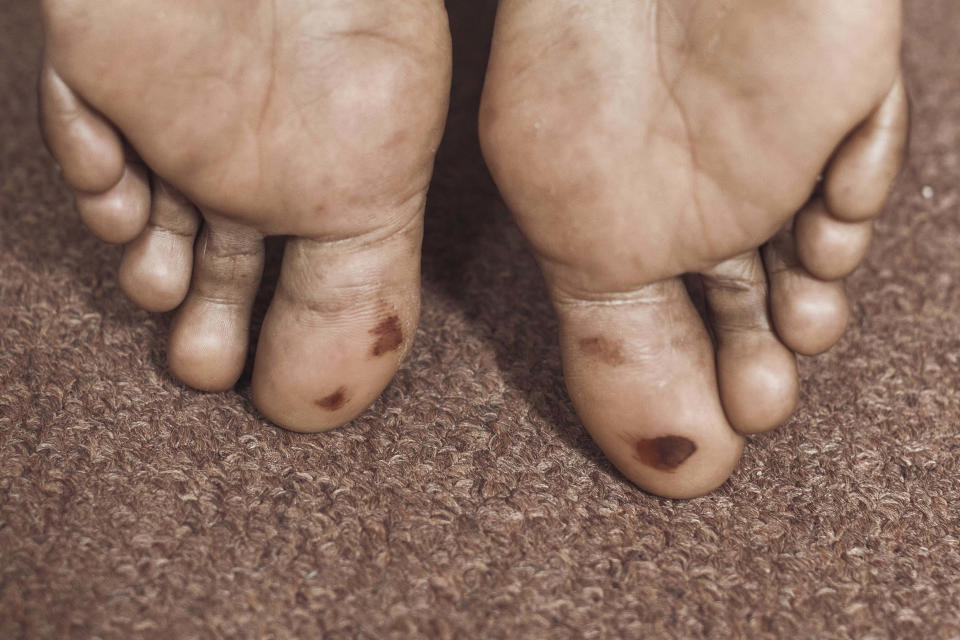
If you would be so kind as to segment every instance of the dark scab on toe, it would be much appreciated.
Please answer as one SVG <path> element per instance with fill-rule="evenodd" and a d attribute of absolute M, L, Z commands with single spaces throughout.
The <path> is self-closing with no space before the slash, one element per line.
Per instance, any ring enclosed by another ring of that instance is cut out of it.
<path fill-rule="evenodd" d="M 636 454 L 640 461 L 646 465 L 662 471 L 674 471 L 688 459 L 697 449 L 696 445 L 690 440 L 684 437 L 676 436 L 665 436 L 656 438 L 639 440 L 636 445 Z"/>
<path fill-rule="evenodd" d="M 331 411 L 335 411 L 343 407 L 347 401 L 346 387 L 340 387 L 333 393 L 314 402 L 321 408 Z"/>
<path fill-rule="evenodd" d="M 621 349 L 621 345 L 617 342 L 601 336 L 585 338 L 580 340 L 579 345 L 582 352 L 586 355 L 597 359 L 609 365 L 614 366 L 622 365 L 626 361 Z"/>
<path fill-rule="evenodd" d="M 396 350 L 403 344 L 403 334 L 399 319 L 397 315 L 391 315 L 380 323 L 369 332 L 377 338 L 371 352 L 372 356 L 377 357 Z"/>

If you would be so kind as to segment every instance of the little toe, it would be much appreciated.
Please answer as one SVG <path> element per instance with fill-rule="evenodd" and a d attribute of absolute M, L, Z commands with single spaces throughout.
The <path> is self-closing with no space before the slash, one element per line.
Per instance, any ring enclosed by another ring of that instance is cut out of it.
<path fill-rule="evenodd" d="M 118 183 L 103 193 L 76 192 L 75 197 L 76 208 L 83 222 L 95 236 L 108 243 L 123 244 L 134 240 L 143 230 L 149 218 L 151 205 L 151 197 L 148 173 L 143 165 L 135 163 L 128 163 Z"/>
<path fill-rule="evenodd" d="M 680 278 L 672 278 L 627 294 L 588 300 L 553 294 L 560 322 L 560 336 L 566 385 L 578 414 L 597 444 L 626 477 L 648 492 L 667 497 L 684 498 L 705 494 L 723 483 L 737 464 L 745 441 L 729 426 L 718 394 L 713 347 L 709 336 Z"/>
<path fill-rule="evenodd" d="M 399 230 L 385 230 L 358 238 L 328 242 L 293 237 L 287 241 L 279 282 L 261 331 L 252 380 L 253 402 L 264 415 L 280 426 L 300 432 L 324 431 L 342 425 L 367 408 L 389 383 L 412 343 L 419 316 L 419 265 L 423 218 L 419 217 Z"/>
<path fill-rule="evenodd" d="M 909 102 L 903 78 L 901 74 L 880 106 L 844 142 L 837 151 L 825 174 L 824 197 L 830 213 L 838 219 L 852 222 L 865 220 L 874 217 L 882 210 L 894 181 L 902 166 L 906 151 L 909 132 Z"/>
<path fill-rule="evenodd" d="M 70 187 L 80 192 L 94 194 L 105 193 L 117 184 L 125 173 L 124 150 L 122 140 L 112 125 L 77 96 L 49 64 L 45 64 L 40 74 L 39 89 L 41 130 L 48 148 L 61 168 L 65 180 Z"/>
<path fill-rule="evenodd" d="M 148 311 L 161 312 L 170 311 L 182 303 L 188 291 L 192 273 L 194 240 L 200 223 L 200 216 L 192 204 L 180 193 L 154 175 L 150 218 L 146 227 L 138 237 L 126 246 L 119 270 L 119 282 L 122 289 L 133 302 Z"/>
<path fill-rule="evenodd" d="M 858 222 L 846 222 L 831 215 L 821 198 L 814 198 L 795 217 L 793 231 L 796 243 L 796 250 L 798 259 L 810 274 L 822 280 L 838 280 L 851 274 L 865 257 L 870 245 L 873 223 L 870 219 Z"/>
<path fill-rule="evenodd" d="M 168 358 L 171 371 L 183 382 L 199 390 L 218 391 L 227 389 L 235 384 L 245 365 L 249 336 L 251 311 L 262 273 L 264 258 L 263 238 L 260 234 L 246 227 L 206 215 L 207 221 L 196 244 L 192 282 L 186 298 L 174 319 L 168 349 Z"/>
<path fill-rule="evenodd" d="M 770 290 L 770 310 L 774 328 L 783 343 L 795 352 L 805 355 L 816 355 L 829 349 L 841 338 L 849 320 L 849 309 L 842 280 L 826 281 L 814 277 L 803 267 L 796 255 L 794 238 L 791 232 L 785 229 L 779 233 L 764 246 L 763 254 Z"/>
<path fill-rule="evenodd" d="M 77 210 L 84 223 L 100 239 L 113 243 L 127 243 L 141 232 L 149 215 L 150 195 L 147 171 L 142 165 L 126 162 L 122 139 L 112 125 L 83 101 L 48 63 L 41 72 L 39 84 L 41 126 L 47 146 L 60 166 L 67 184 L 74 190 Z"/>
<path fill-rule="evenodd" d="M 759 433 L 775 428 L 789 417 L 798 402 L 799 385 L 794 354 L 784 345 L 773 331 L 769 315 L 767 277 L 758 251 L 754 250 L 724 262 L 702 274 L 711 323 L 717 343 L 717 378 L 720 395 L 726 415 L 732 427 L 742 433 Z"/>

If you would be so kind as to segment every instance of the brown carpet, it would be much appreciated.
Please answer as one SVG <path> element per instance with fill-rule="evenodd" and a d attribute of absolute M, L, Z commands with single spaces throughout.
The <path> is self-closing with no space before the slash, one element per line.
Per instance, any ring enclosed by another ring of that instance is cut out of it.
<path fill-rule="evenodd" d="M 494 3 L 459 0 L 450 3 L 457 47 L 453 111 L 432 194 L 425 252 L 423 319 L 413 354 L 381 399 L 357 421 L 328 435 L 300 436 L 271 427 L 252 410 L 245 379 L 236 392 L 206 395 L 179 386 L 164 368 L 164 338 L 171 318 L 137 311 L 116 288 L 118 249 L 97 243 L 81 226 L 35 130 L 33 85 L 40 38 L 35 2 L 0 1 L 0 638 L 261 637 L 397 638 L 750 637 L 913 638 L 960 637 L 960 110 L 960 4 L 954 0 L 909 0 L 906 57 L 916 109 L 912 159 L 880 224 L 867 264 L 849 281 L 855 316 L 844 341 L 828 355 L 802 361 L 802 408 L 779 432 L 753 440 L 732 480 L 712 496 L 682 503 L 650 497 L 620 478 L 581 430 L 563 391 L 552 315 L 539 278 L 479 159 L 473 122 Z"/>

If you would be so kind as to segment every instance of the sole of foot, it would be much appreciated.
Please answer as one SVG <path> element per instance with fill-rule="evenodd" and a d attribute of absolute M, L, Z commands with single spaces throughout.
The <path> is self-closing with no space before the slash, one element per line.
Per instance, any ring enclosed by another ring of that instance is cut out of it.
<path fill-rule="evenodd" d="M 575 408 L 594 440 L 626 477 L 649 492 L 677 499 L 701 495 L 721 485 L 736 467 L 747 435 L 771 430 L 789 417 L 799 398 L 795 354 L 812 355 L 828 349 L 841 337 L 849 317 L 842 279 L 856 268 L 868 249 L 873 217 L 879 213 L 902 163 L 908 128 L 907 100 L 900 70 L 901 9 L 899 0 L 820 0 L 799 4 L 785 0 L 739 0 L 723 3 L 638 0 L 588 6 L 574 0 L 540 1 L 501 0 L 481 110 L 480 135 L 486 163 L 539 261 L 558 314 L 565 381 Z M 703 319 L 691 301 L 683 276 L 701 281 L 708 311 Z"/>
<path fill-rule="evenodd" d="M 44 0 L 45 58 L 40 80 L 40 122 L 48 145 L 76 199 L 76 208 L 87 227 L 102 240 L 127 245 L 118 274 L 121 286 L 132 300 L 149 311 L 177 310 L 168 347 L 169 370 L 187 385 L 212 392 L 232 387 L 241 374 L 248 350 L 251 311 L 262 273 L 265 235 L 287 236 L 280 279 L 260 334 L 252 380 L 253 402 L 267 418 L 296 431 L 323 431 L 347 422 L 368 407 L 388 383 L 411 346 L 418 319 L 420 248 L 425 198 L 445 120 L 450 82 L 450 35 L 445 10 L 441 1 L 340 3 L 324 0 L 278 3 L 178 0 L 165 3 L 162 13 L 149 1 Z"/>

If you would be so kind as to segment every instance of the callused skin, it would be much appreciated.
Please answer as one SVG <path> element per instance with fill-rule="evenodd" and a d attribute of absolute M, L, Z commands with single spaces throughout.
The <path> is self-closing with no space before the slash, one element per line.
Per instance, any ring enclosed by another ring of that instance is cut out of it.
<path fill-rule="evenodd" d="M 789 417 L 799 396 L 794 354 L 814 354 L 829 348 L 841 335 L 849 317 L 842 281 L 864 257 L 870 236 L 870 219 L 878 214 L 902 162 L 907 132 L 907 103 L 900 70 L 900 0 L 731 0 L 723 3 L 692 0 L 621 0 L 599 4 L 562 0 L 501 0 L 481 112 L 481 141 L 490 170 L 538 258 L 558 312 L 565 377 L 572 400 L 590 434 L 627 477 L 653 493 L 674 497 L 699 496 L 723 482 L 737 463 L 745 434 L 767 431 Z M 702 281 L 708 309 L 708 328 L 694 309 L 680 276 L 695 273 Z"/>

